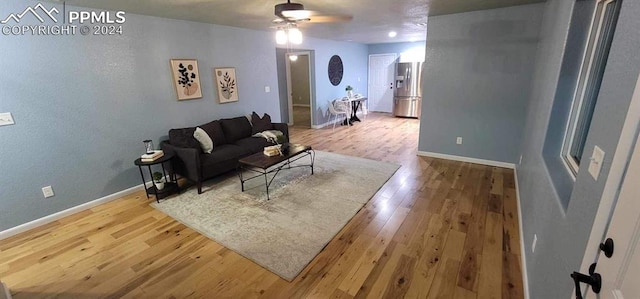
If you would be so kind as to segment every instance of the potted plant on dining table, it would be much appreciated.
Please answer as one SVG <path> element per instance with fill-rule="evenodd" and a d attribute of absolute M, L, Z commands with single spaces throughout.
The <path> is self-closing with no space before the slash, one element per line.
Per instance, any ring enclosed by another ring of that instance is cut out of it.
<path fill-rule="evenodd" d="M 351 99 L 352 97 L 353 99 L 353 87 L 349 85 L 347 85 L 345 89 L 347 93 L 347 97 Z"/>

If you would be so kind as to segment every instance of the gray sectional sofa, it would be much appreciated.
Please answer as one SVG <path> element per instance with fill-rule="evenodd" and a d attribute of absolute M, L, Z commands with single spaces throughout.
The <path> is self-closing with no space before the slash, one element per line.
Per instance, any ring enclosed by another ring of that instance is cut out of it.
<path fill-rule="evenodd" d="M 213 151 L 209 154 L 203 152 L 199 143 L 193 136 L 196 127 L 173 129 L 169 130 L 169 140 L 161 142 L 161 148 L 166 153 L 173 153 L 175 157 L 173 162 L 174 172 L 196 183 L 200 195 L 203 181 L 236 169 L 237 163 L 240 158 L 263 151 L 263 147 L 274 145 L 262 137 L 250 137 L 266 128 L 264 123 L 259 125 L 252 126 L 251 122 L 245 116 L 233 118 L 217 120 L 198 126 L 206 132 L 213 141 L 214 145 Z M 271 124 L 271 129 L 281 131 L 285 137 L 285 142 L 289 141 L 288 127 L 286 123 L 271 123 L 269 117 L 267 127 Z"/>

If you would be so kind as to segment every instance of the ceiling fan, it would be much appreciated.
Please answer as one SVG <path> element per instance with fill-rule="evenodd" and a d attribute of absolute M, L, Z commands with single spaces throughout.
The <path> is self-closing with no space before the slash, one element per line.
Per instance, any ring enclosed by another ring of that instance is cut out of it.
<path fill-rule="evenodd" d="M 287 3 L 276 4 L 274 11 L 277 18 L 273 20 L 273 24 L 295 24 L 299 22 L 321 23 L 342 22 L 349 22 L 353 17 L 349 15 L 324 15 L 318 12 L 310 10 L 305 10 L 304 5 L 300 3 L 292 3 L 291 0 L 287 0 Z"/>

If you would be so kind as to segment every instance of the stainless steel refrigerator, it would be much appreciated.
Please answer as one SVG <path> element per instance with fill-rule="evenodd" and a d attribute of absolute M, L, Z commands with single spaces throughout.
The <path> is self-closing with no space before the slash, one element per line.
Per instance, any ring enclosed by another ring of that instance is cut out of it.
<path fill-rule="evenodd" d="M 421 88 L 421 80 L 423 64 L 422 62 L 411 62 L 407 63 L 398 63 L 396 69 L 393 112 L 394 116 L 401 117 L 419 118 L 421 111 L 421 97 L 422 93 Z"/>

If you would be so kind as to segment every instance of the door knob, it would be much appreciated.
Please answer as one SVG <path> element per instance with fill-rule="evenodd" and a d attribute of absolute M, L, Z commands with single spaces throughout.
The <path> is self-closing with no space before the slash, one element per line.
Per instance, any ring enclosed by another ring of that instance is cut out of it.
<path fill-rule="evenodd" d="M 604 253 L 607 258 L 611 258 L 612 254 L 613 256 L 614 248 L 614 243 L 612 239 L 611 238 L 607 238 L 604 243 L 601 243 L 599 247 L 602 252 Z"/>
<path fill-rule="evenodd" d="M 580 287 L 580 283 L 585 283 L 591 286 L 594 293 L 598 294 L 601 290 L 602 280 L 600 273 L 595 273 L 596 263 L 593 263 L 589 268 L 589 275 L 587 275 L 574 271 L 571 275 L 574 281 L 575 285 L 576 299 L 583 299 Z"/>

